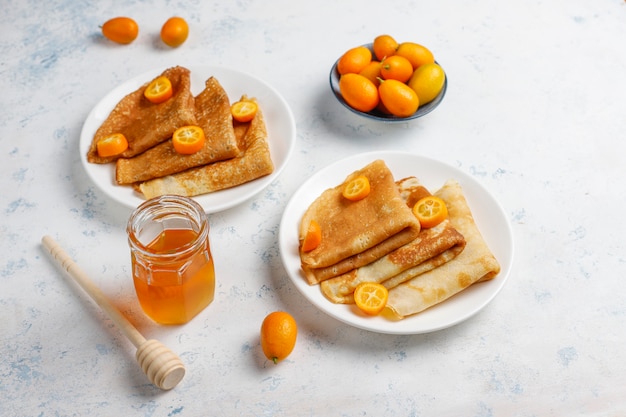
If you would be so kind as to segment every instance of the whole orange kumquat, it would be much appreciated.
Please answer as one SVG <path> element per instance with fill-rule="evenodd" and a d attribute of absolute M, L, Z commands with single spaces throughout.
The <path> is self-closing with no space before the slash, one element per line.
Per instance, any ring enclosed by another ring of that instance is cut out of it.
<path fill-rule="evenodd" d="M 380 99 L 383 103 L 385 108 L 393 115 L 399 117 L 407 117 L 416 112 L 419 106 L 419 100 L 417 95 L 414 90 L 404 83 L 397 80 L 389 79 L 391 80 L 385 80 L 380 84 L 379 89 Z"/>
<path fill-rule="evenodd" d="M 350 49 L 342 55 L 337 64 L 337 69 L 340 75 L 351 73 L 359 74 L 372 60 L 372 53 L 366 46 L 359 46 Z"/>
<path fill-rule="evenodd" d="M 339 82 L 340 91 L 343 98 L 350 107 L 363 112 L 368 112 L 376 108 L 379 102 L 379 95 L 376 85 L 371 81 L 362 75 L 351 73 L 342 75 Z"/>

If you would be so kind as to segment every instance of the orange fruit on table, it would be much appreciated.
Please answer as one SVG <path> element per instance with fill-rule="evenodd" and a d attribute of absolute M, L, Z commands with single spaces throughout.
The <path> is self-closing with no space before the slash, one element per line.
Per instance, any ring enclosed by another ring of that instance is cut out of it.
<path fill-rule="evenodd" d="M 122 44 L 129 44 L 137 38 L 139 29 L 137 24 L 133 19 L 126 17 L 117 17 L 109 20 L 104 23 L 101 28 L 103 36 L 112 41 Z"/>
<path fill-rule="evenodd" d="M 381 68 L 380 73 L 382 78 L 387 80 L 390 79 L 394 79 L 406 83 L 410 79 L 413 74 L 413 68 L 411 62 L 407 58 L 397 55 L 396 55 L 385 58 L 381 63 Z"/>
<path fill-rule="evenodd" d="M 166 44 L 171 47 L 177 47 L 184 43 L 188 37 L 189 31 L 189 27 L 185 19 L 178 17 L 171 17 L 166 21 L 162 27 L 160 34 L 162 41 Z"/>
<path fill-rule="evenodd" d="M 419 99 L 416 92 L 408 86 L 408 85 L 397 80 L 390 79 L 382 81 L 379 87 L 379 95 L 385 109 L 391 114 L 398 117 L 407 117 L 415 113 L 419 106 Z"/>
<path fill-rule="evenodd" d="M 128 147 L 128 142 L 125 136 L 120 133 L 116 133 L 103 138 L 98 141 L 96 145 L 98 155 L 101 157 L 107 157 L 116 155 L 120 154 L 125 151 Z"/>
<path fill-rule="evenodd" d="M 419 200 L 413 207 L 412 211 L 418 219 L 422 228 L 430 228 L 439 224 L 448 217 L 448 212 L 446 204 L 441 198 L 434 196 L 428 196 Z"/>
<path fill-rule="evenodd" d="M 321 229 L 318 222 L 312 219 L 308 227 L 307 232 L 303 240 L 301 248 L 303 252 L 308 252 L 313 250 L 318 247 L 321 242 L 322 238 Z"/>
<path fill-rule="evenodd" d="M 407 84 L 417 93 L 419 99 L 420 105 L 423 105 L 430 102 L 438 96 L 442 89 L 445 82 L 445 74 L 442 68 L 436 63 L 430 63 L 419 66 L 414 72 Z"/>
<path fill-rule="evenodd" d="M 173 90 L 172 85 L 170 81 L 166 76 L 160 76 L 155 79 L 151 81 L 144 91 L 144 95 L 151 103 L 158 104 L 164 102 L 171 98 L 173 94 Z"/>
<path fill-rule="evenodd" d="M 350 107 L 363 112 L 368 112 L 376 108 L 379 102 L 379 96 L 377 87 L 374 83 L 362 75 L 351 73 L 342 75 L 339 81 L 340 92 L 343 98 Z"/>
<path fill-rule="evenodd" d="M 388 291 L 386 287 L 381 284 L 373 282 L 364 282 L 356 286 L 354 293 L 354 299 L 357 306 L 360 310 L 369 315 L 377 315 L 385 308 L 388 298 Z"/>
<path fill-rule="evenodd" d="M 271 313 L 265 317 L 262 324 L 260 334 L 260 343 L 265 356 L 276 364 L 290 355 L 295 346 L 297 335 L 297 324 L 295 320 L 289 313 L 281 311 L 277 311 Z"/>
<path fill-rule="evenodd" d="M 202 127 L 191 125 L 189 126 L 184 126 L 177 129 L 174 133 L 172 139 L 172 143 L 176 151 L 181 154 L 192 154 L 198 152 L 204 145 L 206 139 Z"/>
<path fill-rule="evenodd" d="M 363 175 L 360 175 L 355 178 L 349 181 L 344 187 L 342 193 L 343 197 L 351 201 L 357 201 L 363 199 L 369 195 L 370 191 L 370 183 L 367 177 Z"/>
<path fill-rule="evenodd" d="M 374 56 L 379 60 L 383 60 L 386 56 L 387 57 L 394 55 L 399 45 L 397 41 L 391 36 L 386 34 L 377 36 L 374 40 L 373 45 Z"/>
<path fill-rule="evenodd" d="M 365 77 L 371 81 L 377 87 L 379 83 L 379 78 L 381 78 L 381 61 L 372 60 L 359 74 Z"/>
<path fill-rule="evenodd" d="M 435 62 L 433 53 L 427 48 L 419 44 L 412 42 L 404 42 L 399 45 L 397 50 L 396 55 L 402 56 L 406 58 L 410 61 L 412 65 L 414 70 L 420 66 L 429 63 L 433 63 Z"/>
<path fill-rule="evenodd" d="M 369 48 L 363 46 L 359 46 L 350 49 L 343 54 L 338 61 L 337 65 L 337 69 L 340 75 L 351 73 L 359 74 L 372 60 L 372 54 Z"/>
<path fill-rule="evenodd" d="M 255 116 L 258 110 L 258 106 L 255 102 L 246 100 L 241 100 L 234 103 L 231 107 L 231 113 L 234 119 L 239 122 L 245 123 L 251 121 Z"/>

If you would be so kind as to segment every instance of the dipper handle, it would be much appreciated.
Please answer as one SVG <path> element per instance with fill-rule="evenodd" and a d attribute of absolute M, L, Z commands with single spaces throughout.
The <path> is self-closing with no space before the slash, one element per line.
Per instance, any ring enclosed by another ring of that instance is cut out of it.
<path fill-rule="evenodd" d="M 147 340 L 108 299 L 105 295 L 86 274 L 71 258 L 56 241 L 49 236 L 44 236 L 41 242 L 56 263 L 62 269 L 81 286 L 84 290 L 122 331 L 137 349 L 136 354 L 136 359 L 149 380 L 158 387 L 164 390 L 172 389 L 183 379 L 185 372 L 184 364 L 176 354 L 160 342 L 153 339 Z"/>

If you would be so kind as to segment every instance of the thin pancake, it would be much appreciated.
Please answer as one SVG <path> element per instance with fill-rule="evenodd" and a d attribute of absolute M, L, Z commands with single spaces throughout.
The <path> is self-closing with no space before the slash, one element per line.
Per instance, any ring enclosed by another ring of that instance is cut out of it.
<path fill-rule="evenodd" d="M 342 275 L 321 282 L 321 288 L 325 296 L 330 300 L 336 303 L 354 303 L 353 291 L 361 282 L 378 282 L 390 289 L 411 278 L 427 271 L 432 270 L 449 261 L 462 252 L 465 245 L 465 241 L 462 235 L 451 226 L 448 219 L 434 227 L 427 229 L 422 229 L 416 239 L 373 262 Z"/>
<path fill-rule="evenodd" d="M 311 220 L 315 219 L 319 223 L 322 233 L 322 240 L 318 247 L 309 252 L 300 251 L 302 269 L 309 284 L 315 284 L 367 264 L 411 241 L 418 235 L 420 228 L 418 221 L 401 197 L 395 183 L 391 172 L 382 160 L 376 160 L 365 167 L 350 174 L 345 181 L 333 188 L 324 191 L 308 208 L 302 218 L 299 233 L 300 243 L 303 240 Z M 358 201 L 350 201 L 341 196 L 344 184 L 359 175 L 364 175 L 369 179 L 371 190 L 367 197 Z"/>
<path fill-rule="evenodd" d="M 194 98 L 190 90 L 190 73 L 188 69 L 178 66 L 166 70 L 161 74 L 169 79 L 173 88 L 173 96 L 165 102 L 158 104 L 153 104 L 145 98 L 143 93 L 149 82 L 145 83 L 140 88 L 124 97 L 115 107 L 96 132 L 87 155 L 88 162 L 101 164 L 112 162 L 121 157 L 130 158 L 172 137 L 173 132 L 179 127 L 196 123 L 194 108 Z M 97 143 L 100 139 L 115 133 L 123 133 L 130 145 L 122 154 L 104 158 L 99 156 L 97 152 Z"/>
<path fill-rule="evenodd" d="M 460 184 L 453 180 L 449 180 L 435 194 L 445 201 L 448 209 L 450 222 L 465 237 L 466 243 L 465 249 L 457 257 L 433 270 L 422 274 L 390 290 L 387 305 L 398 317 L 402 318 L 425 310 L 445 300 L 477 282 L 492 279 L 500 272 L 500 265 L 487 245 L 476 225 Z"/>
<path fill-rule="evenodd" d="M 465 246 L 465 239 L 451 224 L 447 218 L 437 226 L 422 230 L 414 240 L 371 263 L 334 278 L 321 282 L 321 288 L 324 295 L 330 300 L 336 303 L 354 303 L 353 291 L 361 282 L 375 282 L 382 283 L 386 288 L 390 289 L 420 274 L 433 269 L 452 259 L 462 252 Z M 415 177 L 409 177 L 396 182 L 400 195 L 410 208 L 421 198 L 431 194 Z"/>
<path fill-rule="evenodd" d="M 145 182 L 139 185 L 139 189 L 147 199 L 164 194 L 175 194 L 187 196 L 199 195 L 236 186 L 270 174 L 274 169 L 270 153 L 266 127 L 260 105 L 256 114 L 246 130 L 240 126 L 235 126 L 235 135 L 243 135 L 238 140 L 243 151 L 239 156 L 228 160 L 216 162 Z M 243 96 L 241 100 L 257 101 Z"/>
<path fill-rule="evenodd" d="M 215 78 L 211 77 L 206 81 L 204 90 L 195 99 L 195 114 L 198 125 L 204 130 L 206 141 L 202 149 L 194 154 L 188 155 L 179 154 L 174 148 L 170 139 L 132 158 L 121 158 L 116 161 L 116 179 L 118 184 L 129 184 L 146 181 L 210 163 L 235 157 L 239 152 L 233 128 L 233 122 L 230 110 L 230 102 L 226 92 Z"/>

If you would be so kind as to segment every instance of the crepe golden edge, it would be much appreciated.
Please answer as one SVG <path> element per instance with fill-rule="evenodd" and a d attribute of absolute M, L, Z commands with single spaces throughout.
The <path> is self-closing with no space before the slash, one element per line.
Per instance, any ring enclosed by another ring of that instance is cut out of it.
<path fill-rule="evenodd" d="M 194 98 L 195 114 L 198 126 L 203 129 L 206 139 L 204 145 L 199 151 L 189 155 L 180 154 L 175 150 L 171 139 L 161 143 L 131 158 L 119 158 L 116 163 L 116 181 L 118 185 L 125 185 L 142 182 L 180 172 L 190 168 L 205 165 L 209 163 L 232 158 L 238 155 L 240 151 L 237 145 L 237 141 L 233 127 L 233 120 L 230 108 L 230 101 L 227 93 L 215 77 L 211 77 L 206 80 L 204 89 Z"/>
<path fill-rule="evenodd" d="M 370 263 L 414 239 L 420 231 L 419 222 L 404 202 L 395 186 L 393 176 L 383 160 L 376 160 L 347 176 L 345 180 L 336 186 L 326 190 L 311 203 L 301 218 L 299 232 L 301 268 L 307 281 L 312 285 Z M 341 194 L 346 183 L 360 175 L 368 177 L 371 189 L 370 194 L 365 198 L 355 202 L 345 199 Z M 302 250 L 302 242 L 309 224 L 313 219 L 319 223 L 322 233 L 320 246 L 307 253 Z"/>
<path fill-rule="evenodd" d="M 443 199 L 447 206 L 451 223 L 466 238 L 466 245 L 463 251 L 457 257 L 433 270 L 422 274 L 397 286 L 389 291 L 387 307 L 397 318 L 402 318 L 422 312 L 444 301 L 466 289 L 476 283 L 490 280 L 496 277 L 501 269 L 500 265 L 478 229 L 460 183 L 454 180 L 449 180 L 434 194 Z"/>
<path fill-rule="evenodd" d="M 240 99 L 251 101 L 257 104 L 258 110 L 252 121 L 246 124 L 235 124 L 234 128 L 237 136 L 242 135 L 238 139 L 240 151 L 239 156 L 226 160 L 212 163 L 167 176 L 140 183 L 137 188 L 143 195 L 147 199 L 166 194 L 176 194 L 186 196 L 196 196 L 237 186 L 271 174 L 275 169 L 271 158 L 267 130 L 263 113 L 261 107 L 255 98 L 250 98 L 245 95 Z"/>
<path fill-rule="evenodd" d="M 374 282 L 379 283 L 390 289 L 415 276 L 433 269 L 449 261 L 462 252 L 465 246 L 465 238 L 451 224 L 448 218 L 432 228 L 422 229 L 415 239 L 399 248 L 366 265 L 320 283 L 321 289 L 326 298 L 335 303 L 354 303 L 354 291 L 359 284 L 366 282 Z M 431 195 L 430 191 L 414 176 L 410 176 L 394 182 L 401 196 L 407 206 L 412 208 L 416 202 L 423 198 Z"/>
<path fill-rule="evenodd" d="M 158 104 L 153 104 L 145 98 L 143 93 L 152 80 L 145 83 L 140 87 L 122 98 L 95 132 L 87 154 L 87 160 L 91 163 L 104 164 L 113 162 L 122 157 L 129 158 L 139 154 L 156 145 L 169 139 L 178 127 L 196 124 L 194 98 L 191 92 L 190 70 L 180 66 L 175 66 L 164 71 L 158 76 L 165 76 L 172 82 L 173 96 L 165 102 Z M 103 138 L 116 133 L 124 134 L 128 142 L 128 148 L 120 154 L 108 157 L 99 156 L 97 150 L 97 143 Z"/>

